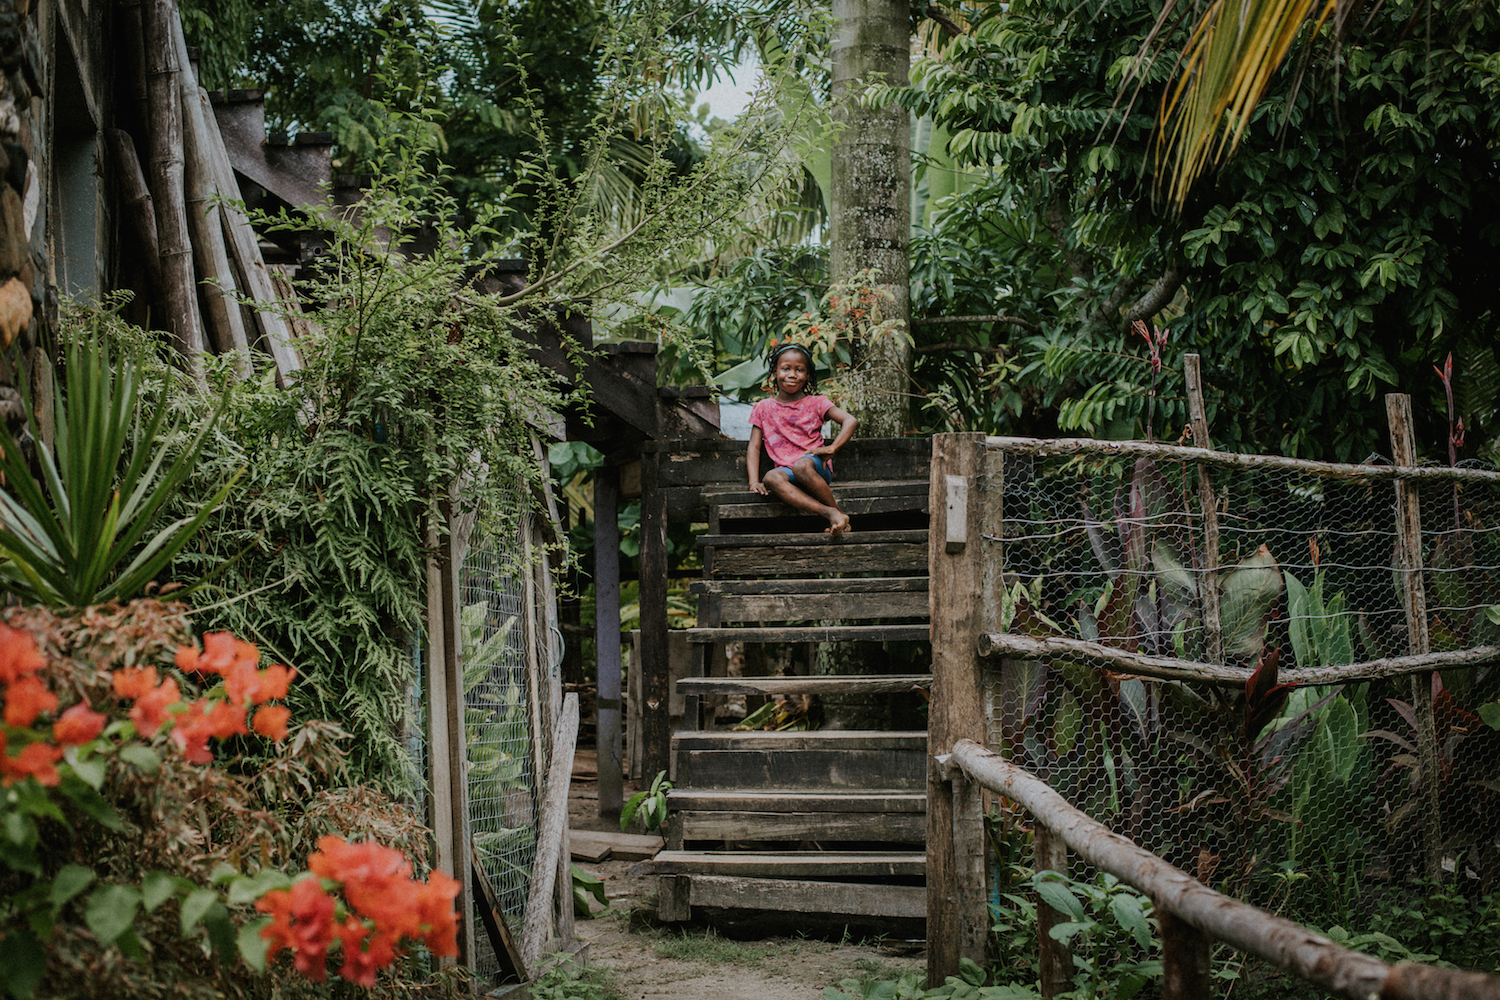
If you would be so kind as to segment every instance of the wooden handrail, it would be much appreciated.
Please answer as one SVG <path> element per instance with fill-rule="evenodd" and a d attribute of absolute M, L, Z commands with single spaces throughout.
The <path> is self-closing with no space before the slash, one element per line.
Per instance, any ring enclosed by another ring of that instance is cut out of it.
<path fill-rule="evenodd" d="M 1305 927 L 1214 891 L 1179 869 L 1087 816 L 1038 778 L 969 739 L 962 739 L 936 761 L 951 777 L 955 769 L 974 782 L 1015 801 L 1029 811 L 1037 823 L 1058 836 L 1082 858 L 1150 896 L 1159 914 L 1168 915 L 1164 923 L 1184 923 L 1334 994 L 1356 1000 L 1500 1000 L 1500 978 L 1412 963 L 1388 964 L 1376 958 L 1343 947 Z M 1164 935 L 1166 949 L 1174 949 L 1175 935 Z M 1164 957 L 1170 967 L 1179 956 Z"/>
<path fill-rule="evenodd" d="M 1140 441 L 1107 441 L 1079 438 L 1050 439 L 992 436 L 985 439 L 985 445 L 1011 454 L 1043 457 L 1085 455 L 1096 457 L 1144 457 L 1174 461 L 1191 461 L 1219 467 L 1280 470 L 1337 479 L 1500 483 L 1500 471 L 1433 466 L 1342 464 L 1282 457 L 1225 452 L 1201 448 Z"/>

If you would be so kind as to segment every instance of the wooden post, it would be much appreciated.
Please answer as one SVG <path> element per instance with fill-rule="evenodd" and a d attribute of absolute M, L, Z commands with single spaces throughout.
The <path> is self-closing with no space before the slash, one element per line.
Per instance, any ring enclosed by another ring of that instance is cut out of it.
<path fill-rule="evenodd" d="M 173 23 L 179 16 L 174 0 L 146 0 L 143 10 L 144 53 L 149 101 L 148 136 L 148 171 L 156 217 L 161 271 L 163 280 L 165 324 L 189 371 L 202 383 L 202 344 L 184 198 L 183 131 L 178 75 L 181 71 L 173 42 Z"/>
<path fill-rule="evenodd" d="M 472 967 L 475 960 L 476 937 L 473 916 L 475 912 L 472 880 L 463 876 L 472 868 L 466 734 L 466 698 L 460 618 L 460 559 L 453 534 L 449 532 L 442 539 L 439 560 L 442 573 L 441 602 L 444 658 L 440 665 L 446 672 L 445 689 L 446 700 L 448 767 L 451 784 L 451 825 L 453 874 L 461 886 L 457 904 L 463 919 L 459 932 L 460 964 Z M 451 523 L 451 511 L 444 510 L 445 519 Z"/>
<path fill-rule="evenodd" d="M 668 526 L 664 492 L 660 483 L 661 452 L 647 451 L 642 458 L 642 492 L 639 590 L 642 684 L 642 773 L 639 780 L 649 783 L 657 773 L 669 768 L 670 745 L 669 698 L 669 657 L 667 627 Z"/>
<path fill-rule="evenodd" d="M 1213 994 L 1211 982 L 1211 941 L 1209 936 L 1163 907 L 1155 910 L 1163 940 L 1163 971 L 1162 1000 L 1208 1000 Z"/>
<path fill-rule="evenodd" d="M 1430 652 L 1423 574 L 1424 569 L 1418 485 L 1399 478 L 1396 482 L 1397 569 L 1408 632 L 1408 650 L 1413 656 Z M 1424 876 L 1435 883 L 1442 878 L 1443 837 L 1439 799 L 1439 777 L 1437 737 L 1433 707 L 1431 673 L 1413 674 L 1411 681 L 1412 701 L 1417 720 L 1418 773 L 1417 788 L 1425 803 L 1419 811 L 1424 833 Z M 1385 396 L 1395 465 L 1409 468 L 1417 464 L 1409 395 L 1393 393 Z"/>
<path fill-rule="evenodd" d="M 1216 501 L 1210 470 L 1200 462 L 1197 466 L 1200 506 L 1203 528 L 1203 544 L 1199 590 L 1203 614 L 1205 660 L 1211 663 L 1223 663 L 1223 646 L 1217 575 L 1219 563 L 1219 532 Z M 1191 426 L 1196 448 L 1211 449 L 1211 445 L 1203 397 L 1200 357 L 1196 352 L 1185 355 L 1185 381 L 1189 404 Z"/>
<path fill-rule="evenodd" d="M 442 593 L 442 568 L 436 554 L 426 559 L 427 581 L 426 658 L 424 675 L 428 730 L 427 737 L 427 762 L 430 796 L 429 824 L 433 832 L 435 849 L 434 867 L 456 878 L 461 876 L 461 869 L 456 869 L 453 853 L 453 786 L 448 749 L 447 671 L 442 667 L 446 660 L 444 641 Z M 438 544 L 438 530 L 434 513 L 427 533 L 429 551 L 436 551 Z M 451 960 L 442 959 L 440 965 L 451 964 Z"/>
<path fill-rule="evenodd" d="M 537 836 L 537 851 L 526 903 L 521 941 L 523 961 L 533 971 L 546 953 L 549 920 L 561 853 L 568 822 L 568 795 L 579 721 L 577 693 L 568 693 L 564 699 L 561 719 L 543 795 L 542 815 Z"/>
<path fill-rule="evenodd" d="M 1052 927 L 1069 919 L 1068 915 L 1061 914 L 1038 898 L 1037 905 L 1037 918 L 1040 992 L 1043 997 L 1052 997 L 1072 989 L 1071 973 L 1072 963 L 1069 947 L 1051 937 L 1050 932 Z M 1034 868 L 1036 872 L 1053 871 L 1068 875 L 1068 849 L 1063 837 L 1039 820 L 1034 820 Z"/>
<path fill-rule="evenodd" d="M 153 201 L 131 137 L 123 130 L 111 128 L 104 131 L 106 142 L 115 165 L 115 172 L 120 184 L 125 211 L 135 231 L 145 263 L 152 294 L 161 295 L 162 281 Z"/>
<path fill-rule="evenodd" d="M 598 792 L 598 814 L 602 817 L 618 817 L 623 807 L 623 763 L 621 729 L 621 658 L 618 506 L 619 472 L 617 467 L 605 465 L 595 470 L 594 489 L 594 538 L 596 614 Z"/>
<path fill-rule="evenodd" d="M 929 602 L 933 677 L 929 715 L 929 761 L 927 791 L 927 897 L 928 983 L 934 987 L 958 972 L 960 958 L 967 957 L 982 965 L 987 934 L 975 932 L 988 926 L 988 905 L 983 862 L 984 834 L 981 810 L 945 777 L 936 758 L 949 752 L 959 739 L 984 739 L 981 663 L 977 651 L 982 584 L 981 503 L 968 502 L 985 450 L 983 434 L 934 435 L 929 491 Z M 960 486 L 966 502 L 958 503 Z"/>

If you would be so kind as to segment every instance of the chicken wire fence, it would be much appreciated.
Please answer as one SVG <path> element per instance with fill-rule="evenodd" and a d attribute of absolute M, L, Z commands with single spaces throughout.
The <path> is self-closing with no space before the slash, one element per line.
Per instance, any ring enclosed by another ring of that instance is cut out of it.
<path fill-rule="evenodd" d="M 1153 679 L 1062 652 L 1035 659 L 990 659 L 985 674 L 988 742 L 999 754 L 1040 776 L 1080 809 L 1223 892 L 1328 926 L 1330 900 L 1356 916 L 1400 897 L 1424 871 L 1424 837 L 1439 838 L 1443 869 L 1465 889 L 1500 890 L 1500 665 L 1491 664 L 1293 690 Z M 1064 637 L 1178 661 L 1208 661 L 1214 645 L 1204 594 L 1213 571 L 1224 664 L 1250 667 L 1272 659 L 1283 676 L 1291 669 L 1360 663 L 1408 655 L 1408 624 L 1399 559 L 1395 479 L 1353 475 L 1350 468 L 1237 467 L 1206 463 L 1217 530 L 1217 571 L 1210 564 L 1198 463 L 1119 455 L 1116 447 L 1102 442 L 1071 455 L 1005 454 L 977 484 L 988 505 L 1000 508 L 985 537 L 986 570 L 994 579 L 988 631 L 1041 639 Z M 1431 649 L 1439 653 L 1500 643 L 1500 478 L 1475 475 L 1419 482 L 1423 584 Z M 1432 692 L 1433 785 L 1420 785 L 1417 684 Z"/>

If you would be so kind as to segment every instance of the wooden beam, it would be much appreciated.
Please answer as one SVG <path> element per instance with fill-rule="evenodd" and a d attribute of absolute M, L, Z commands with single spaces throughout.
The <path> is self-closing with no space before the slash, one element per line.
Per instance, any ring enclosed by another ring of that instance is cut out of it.
<path fill-rule="evenodd" d="M 920 641 L 928 638 L 929 626 L 925 624 L 891 625 L 803 626 L 694 628 L 687 630 L 689 641 L 696 643 L 719 642 L 810 642 L 833 641 Z"/>
<path fill-rule="evenodd" d="M 1162 680 L 1206 683 L 1241 688 L 1252 672 L 1248 667 L 1227 666 L 1139 654 L 1069 637 L 1034 638 L 1012 633 L 986 633 L 978 639 L 981 657 L 1011 657 L 1030 660 L 1044 658 L 1081 660 L 1119 672 Z M 1427 671 L 1485 665 L 1500 662 L 1500 646 L 1481 646 L 1463 650 L 1379 659 L 1352 664 L 1281 670 L 1277 682 L 1301 688 L 1383 679 Z"/>
<path fill-rule="evenodd" d="M 930 674 L 876 675 L 859 676 L 819 675 L 788 677 L 693 677 L 678 679 L 678 692 L 702 695 L 744 693 L 777 696 L 796 694 L 836 693 L 840 694 L 901 693 L 910 691 L 914 687 L 929 688 L 932 679 Z"/>
<path fill-rule="evenodd" d="M 1219 534 L 1216 499 L 1208 464 L 1196 463 L 1203 530 L 1201 568 L 1197 585 L 1203 612 L 1205 653 L 1210 663 L 1223 663 L 1222 631 L 1218 590 Z M 1184 359 L 1185 382 L 1189 403 L 1190 420 L 1195 444 L 1199 449 L 1211 449 L 1205 405 L 1203 400 L 1200 355 L 1189 352 Z"/>
<path fill-rule="evenodd" d="M 472 862 L 473 891 L 476 898 L 479 915 L 502 972 L 498 983 L 503 983 L 512 978 L 524 983 L 530 980 L 525 964 L 492 884 L 481 862 L 481 856 L 476 845 L 471 842 L 470 847 Z"/>
<path fill-rule="evenodd" d="M 1080 859 L 1112 874 L 1151 897 L 1158 912 L 1168 910 L 1187 923 L 1240 950 L 1256 956 L 1328 992 L 1354 1000 L 1379 998 L 1500 1000 L 1500 979 L 1482 974 L 1403 963 L 1392 968 L 1377 958 L 1347 949 L 1305 927 L 1219 893 L 1076 809 L 1042 780 L 1013 765 L 971 740 L 961 740 L 952 749 L 951 759 L 968 777 L 1020 804 L 1042 825 L 1057 832 Z"/>
<path fill-rule="evenodd" d="M 666 597 L 668 562 L 667 518 L 661 481 L 662 455 L 648 451 L 643 457 L 639 560 L 640 564 L 639 604 L 640 612 L 640 657 L 642 669 L 642 782 L 650 782 L 659 771 L 668 770 L 670 753 L 669 688 L 670 680 Z"/>
<path fill-rule="evenodd" d="M 1425 802 L 1417 818 L 1423 829 L 1425 877 L 1434 884 L 1442 879 L 1443 835 L 1442 828 L 1440 762 L 1430 674 L 1416 674 L 1411 679 L 1411 696 L 1417 724 L 1418 767 L 1414 785 Z M 1419 491 L 1416 482 L 1396 482 L 1397 573 L 1408 633 L 1408 652 L 1415 656 L 1431 651 L 1423 575 L 1424 570 Z M 1399 465 L 1415 465 L 1417 460 L 1412 423 L 1410 395 L 1391 393 L 1385 397 L 1394 461 Z"/>
<path fill-rule="evenodd" d="M 621 715 L 621 661 L 618 502 L 619 496 L 618 468 L 604 465 L 594 471 L 594 541 L 595 575 L 598 781 L 598 813 L 602 818 L 618 817 L 623 807 L 623 775 Z"/>
<path fill-rule="evenodd" d="M 689 905 L 768 910 L 782 912 L 920 918 L 924 915 L 924 890 L 920 887 L 802 880 L 741 878 L 724 875 L 676 876 L 690 882 Z"/>
<path fill-rule="evenodd" d="M 945 751 L 961 738 L 982 738 L 985 731 L 981 665 L 977 648 L 982 590 L 981 546 L 967 544 L 952 552 L 947 544 L 951 537 L 979 538 L 982 504 L 965 502 L 961 507 L 949 501 L 955 478 L 969 492 L 983 461 L 983 434 L 939 434 L 932 438 L 928 564 L 933 679 L 929 715 L 927 786 L 927 896 L 928 984 L 934 988 L 958 972 L 961 957 L 984 965 L 984 935 L 976 941 L 966 927 L 988 927 L 988 900 L 982 884 L 974 886 L 959 863 L 977 850 L 983 856 L 983 823 L 962 822 L 968 811 L 932 757 Z M 961 532 L 947 520 L 960 513 L 965 521 Z"/>

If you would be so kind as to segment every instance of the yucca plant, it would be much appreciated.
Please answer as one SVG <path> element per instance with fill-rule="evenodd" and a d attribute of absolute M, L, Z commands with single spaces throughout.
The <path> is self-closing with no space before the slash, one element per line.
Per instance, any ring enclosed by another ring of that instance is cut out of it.
<path fill-rule="evenodd" d="M 168 407 L 160 405 L 141 423 L 141 360 L 128 354 L 115 361 L 107 345 L 95 337 L 68 345 L 61 387 L 54 382 L 51 445 L 47 445 L 33 406 L 27 406 L 27 424 L 34 442 L 39 484 L 11 430 L 0 423 L 0 470 L 5 477 L 0 499 L 0 584 L 27 602 L 56 606 L 79 607 L 137 596 L 199 530 L 230 491 L 236 474 L 194 513 L 150 533 L 164 507 L 189 477 L 202 448 L 223 410 L 222 403 L 179 451 L 171 446 L 183 426 L 179 419 L 163 432 Z"/>

